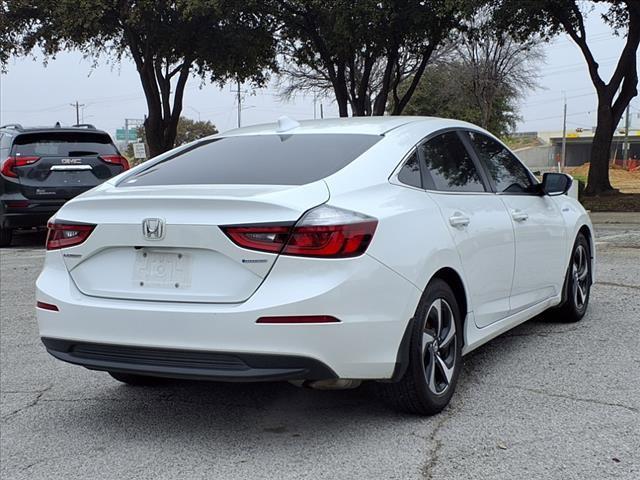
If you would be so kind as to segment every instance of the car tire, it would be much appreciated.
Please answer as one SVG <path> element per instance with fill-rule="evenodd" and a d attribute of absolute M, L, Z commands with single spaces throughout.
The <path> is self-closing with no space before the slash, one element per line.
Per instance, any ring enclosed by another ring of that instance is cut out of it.
<path fill-rule="evenodd" d="M 570 323 L 580 321 L 584 316 L 587 310 L 590 296 L 590 289 L 592 284 L 591 271 L 591 257 L 590 244 L 584 235 L 580 232 L 575 241 L 566 275 L 564 287 L 564 300 L 562 304 L 550 311 L 550 316 L 553 320 Z"/>
<path fill-rule="evenodd" d="M 0 228 L 0 247 L 6 247 L 10 246 L 12 239 L 13 230 L 11 229 L 4 228 Z"/>
<path fill-rule="evenodd" d="M 413 319 L 409 344 L 409 362 L 401 380 L 391 383 L 380 383 L 376 385 L 380 398 L 395 409 L 407 413 L 423 415 L 432 415 L 440 412 L 449 402 L 454 392 L 461 366 L 462 334 L 462 327 L 461 315 L 455 295 L 447 283 L 439 279 L 434 279 L 425 289 Z"/>
<path fill-rule="evenodd" d="M 109 374 L 112 378 L 128 385 L 135 386 L 156 386 L 161 384 L 166 383 L 166 379 L 159 377 L 147 376 L 143 375 L 133 374 L 118 372 L 114 372 L 110 371 Z"/>

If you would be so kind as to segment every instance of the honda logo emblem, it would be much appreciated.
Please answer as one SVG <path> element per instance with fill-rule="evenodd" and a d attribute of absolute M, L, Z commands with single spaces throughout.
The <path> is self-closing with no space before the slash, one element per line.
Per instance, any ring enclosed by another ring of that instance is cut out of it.
<path fill-rule="evenodd" d="M 143 220 L 142 225 L 142 229 L 143 235 L 146 239 L 151 240 L 159 240 L 163 238 L 165 233 L 164 224 L 164 220 L 159 218 L 148 218 Z"/>

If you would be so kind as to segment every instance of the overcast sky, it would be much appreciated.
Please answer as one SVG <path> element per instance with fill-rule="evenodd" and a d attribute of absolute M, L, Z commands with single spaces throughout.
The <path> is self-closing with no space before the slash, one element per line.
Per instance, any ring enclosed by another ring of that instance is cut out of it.
<path fill-rule="evenodd" d="M 117 65 L 110 65 L 103 61 L 95 68 L 91 59 L 85 59 L 81 52 L 60 53 L 44 67 L 41 57 L 12 59 L 8 67 L 8 72 L 0 77 L 0 124 L 16 122 L 26 125 L 51 125 L 58 121 L 64 124 L 75 124 L 75 109 L 70 105 L 77 100 L 84 105 L 82 112 L 84 122 L 93 124 L 112 133 L 123 126 L 125 118 L 142 119 L 146 112 L 146 105 L 137 73 L 132 61 L 125 61 Z M 520 113 L 522 120 L 518 125 L 518 131 L 539 131 L 562 130 L 562 95 L 566 93 L 568 105 L 568 129 L 595 126 L 596 96 L 579 50 L 567 36 L 561 36 L 545 46 L 546 60 L 540 67 L 540 88 L 532 92 L 522 101 Z M 200 79 L 192 78 L 186 86 L 183 115 L 194 119 L 211 120 L 221 132 L 235 127 L 237 122 L 237 105 L 233 85 L 220 86 L 209 84 L 202 85 Z M 242 125 L 275 121 L 282 114 L 297 119 L 309 119 L 314 117 L 313 98 L 300 96 L 289 102 L 280 102 L 275 84 L 263 89 L 249 89 L 244 96 Z M 608 80 L 624 43 L 622 38 L 614 36 L 608 26 L 603 23 L 596 11 L 587 19 L 587 36 L 604 78 Z M 633 125 L 640 127 L 640 101 L 637 96 L 632 103 Z M 325 117 L 337 116 L 337 107 L 326 98 L 323 103 Z M 316 111 L 319 118 L 319 104 Z"/>

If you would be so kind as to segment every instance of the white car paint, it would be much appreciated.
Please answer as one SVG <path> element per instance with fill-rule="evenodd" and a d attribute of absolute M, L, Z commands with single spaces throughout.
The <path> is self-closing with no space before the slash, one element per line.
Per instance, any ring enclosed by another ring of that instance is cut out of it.
<path fill-rule="evenodd" d="M 324 179 L 301 186 L 197 185 L 117 187 L 118 182 L 190 146 L 178 148 L 135 168 L 68 202 L 55 216 L 55 221 L 96 223 L 95 231 L 80 245 L 47 252 L 43 270 L 37 281 L 37 300 L 57 306 L 59 311 L 36 309 L 41 337 L 96 343 L 218 352 L 294 355 L 315 359 L 330 367 L 340 378 L 389 379 L 393 375 L 403 335 L 427 284 L 442 268 L 456 272 L 462 280 L 466 304 L 463 354 L 559 302 L 573 243 L 580 228 L 592 229 L 587 213 L 575 199 L 565 196 L 499 195 L 491 192 L 470 194 L 428 191 L 401 184 L 396 175 L 414 146 L 443 129 L 466 129 L 491 135 L 466 122 L 426 117 L 376 117 L 302 122 L 285 134 L 359 134 L 384 135 L 380 141 L 342 169 Z M 219 225 L 296 221 L 307 211 L 323 204 L 368 215 L 379 221 L 367 253 L 353 258 L 325 259 L 287 256 L 241 249 L 221 232 Z M 131 283 L 139 244 L 149 251 L 189 252 L 192 267 L 189 282 L 172 290 L 150 288 Z M 255 323 L 260 316 L 332 315 L 341 323 L 277 325 Z M 162 218 L 166 223 L 166 237 L 154 242 L 141 239 L 140 224 L 146 218 Z M 242 128 L 216 137 L 278 135 L 275 124 Z"/>

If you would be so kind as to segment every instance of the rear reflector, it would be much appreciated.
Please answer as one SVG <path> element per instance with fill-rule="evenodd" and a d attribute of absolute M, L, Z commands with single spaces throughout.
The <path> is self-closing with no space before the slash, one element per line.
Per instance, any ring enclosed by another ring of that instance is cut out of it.
<path fill-rule="evenodd" d="M 120 155 L 101 155 L 99 158 L 105 162 L 116 165 L 121 165 L 123 168 L 123 170 L 127 170 L 130 168 L 128 160 L 124 157 Z"/>
<path fill-rule="evenodd" d="M 58 307 L 55 305 L 39 301 L 37 301 L 36 307 L 42 309 L 52 311 L 59 311 Z"/>
<path fill-rule="evenodd" d="M 10 200 L 5 202 L 6 207 L 11 208 L 25 208 L 29 207 L 30 203 L 28 200 L 20 200 L 14 201 Z"/>
<path fill-rule="evenodd" d="M 264 324 L 298 324 L 321 323 L 340 323 L 340 320 L 332 316 L 322 315 L 316 316 L 285 316 L 263 317 L 259 318 L 255 323 Z"/>
<path fill-rule="evenodd" d="M 41 158 L 36 156 L 10 156 L 3 162 L 0 171 L 1 174 L 7 177 L 17 178 L 18 176 L 14 168 L 34 164 Z"/>
<path fill-rule="evenodd" d="M 89 224 L 75 224 L 53 223 L 48 223 L 48 233 L 46 243 L 46 250 L 52 250 L 79 245 L 87 239 L 95 227 L 95 225 Z"/>
<path fill-rule="evenodd" d="M 220 227 L 234 243 L 244 248 L 266 252 L 295 256 L 330 258 L 345 258 L 359 256 L 365 252 L 371 241 L 377 226 L 377 219 L 362 214 L 334 207 L 324 205 L 311 210 L 293 227 L 277 225 L 233 226 Z"/>

